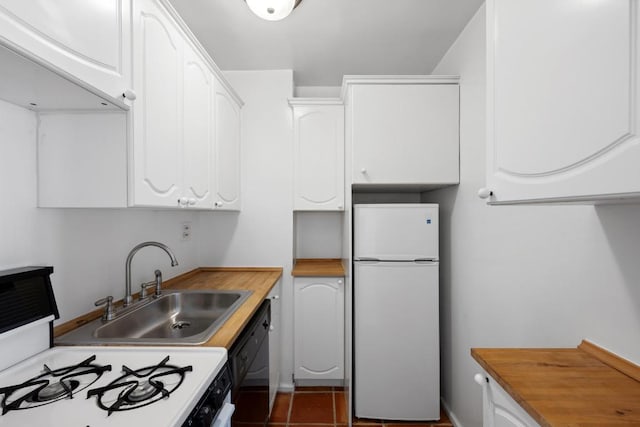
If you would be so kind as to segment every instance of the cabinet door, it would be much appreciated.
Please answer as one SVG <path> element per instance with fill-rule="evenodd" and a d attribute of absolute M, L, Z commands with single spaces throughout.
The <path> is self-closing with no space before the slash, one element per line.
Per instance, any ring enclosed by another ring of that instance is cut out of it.
<path fill-rule="evenodd" d="M 269 333 L 269 406 L 271 412 L 279 386 L 280 378 L 281 348 L 281 280 L 279 280 L 267 297 L 271 300 L 271 323 Z"/>
<path fill-rule="evenodd" d="M 214 87 L 215 141 L 215 150 L 213 155 L 214 169 L 213 187 L 215 192 L 214 197 L 214 209 L 225 210 L 240 210 L 240 162 L 241 113 L 240 108 L 219 80 L 216 80 Z"/>
<path fill-rule="evenodd" d="M 327 277 L 321 278 L 304 278 L 296 277 L 294 281 L 294 375 L 296 380 L 342 380 L 344 376 L 344 296 L 343 279 Z"/>
<path fill-rule="evenodd" d="M 520 405 L 508 395 L 500 385 L 491 378 L 484 374 L 487 381 L 483 386 L 483 419 L 486 427 L 539 427 L 539 425 Z"/>
<path fill-rule="evenodd" d="M 349 112 L 353 154 L 352 175 L 354 184 L 409 184 L 413 183 L 434 184 L 458 183 L 458 158 L 459 154 L 458 131 L 458 121 L 459 100 L 457 84 L 370 84 L 353 86 L 349 102 Z"/>
<path fill-rule="evenodd" d="M 213 201 L 211 171 L 211 157 L 214 141 L 213 130 L 211 125 L 213 120 L 211 98 L 213 76 L 203 61 L 194 50 L 185 45 L 184 55 L 183 130 L 184 192 L 183 196 L 187 198 L 190 207 L 201 208 L 213 208 Z"/>
<path fill-rule="evenodd" d="M 182 195 L 183 166 L 181 145 L 182 141 L 182 99 L 183 63 L 182 59 L 183 41 L 173 21 L 151 0 L 140 0 L 135 3 L 134 16 L 134 55 L 136 59 L 134 81 L 138 98 L 133 107 L 134 132 L 133 149 L 133 205 L 160 206 L 178 206 L 178 200 Z"/>
<path fill-rule="evenodd" d="M 637 134 L 639 114 L 636 107 L 640 88 L 638 84 L 638 5 L 636 1 L 610 1 L 588 2 L 577 0 L 488 0 L 487 5 L 488 78 L 487 83 L 487 185 L 494 194 L 494 201 L 509 201 L 567 199 L 596 199 L 600 196 L 640 192 L 640 141 Z"/>
<path fill-rule="evenodd" d="M 97 89 L 115 98 L 121 96 L 125 90 L 130 88 L 131 73 L 130 54 L 131 38 L 130 29 L 131 9 L 130 0 L 102 0 L 98 2 L 82 0 L 66 0 L 62 2 L 53 2 L 46 0 L 27 1 L 21 0 L 0 0 L 0 38 L 7 41 L 22 52 L 43 62 L 81 82 Z"/>
<path fill-rule="evenodd" d="M 344 106 L 340 105 L 293 105 L 294 127 L 294 210 L 344 210 Z"/>

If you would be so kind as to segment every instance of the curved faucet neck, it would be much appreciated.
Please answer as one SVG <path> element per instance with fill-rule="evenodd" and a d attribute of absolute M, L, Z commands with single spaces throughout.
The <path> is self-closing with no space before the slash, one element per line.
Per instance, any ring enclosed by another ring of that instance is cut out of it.
<path fill-rule="evenodd" d="M 125 285 L 125 289 L 124 306 L 129 306 L 132 302 L 131 279 L 131 266 L 132 260 L 135 254 L 141 249 L 148 246 L 154 246 L 159 248 L 165 251 L 171 260 L 171 266 L 177 266 L 178 262 L 175 256 L 168 246 L 162 243 L 158 242 L 151 241 L 147 241 L 139 244 L 134 247 L 129 253 L 126 259 L 125 268 L 126 278 Z"/>

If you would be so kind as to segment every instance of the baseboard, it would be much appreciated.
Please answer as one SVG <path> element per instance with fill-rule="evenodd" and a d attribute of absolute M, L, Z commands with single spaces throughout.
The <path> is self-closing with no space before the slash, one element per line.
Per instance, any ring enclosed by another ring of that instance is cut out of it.
<path fill-rule="evenodd" d="M 278 391 L 281 392 L 286 393 L 290 393 L 294 392 L 295 388 L 293 382 L 280 382 L 278 387 Z"/>
<path fill-rule="evenodd" d="M 464 427 L 462 423 L 458 420 L 454 413 L 451 410 L 448 404 L 442 398 L 441 400 L 441 404 L 448 415 L 451 422 L 454 427 Z"/>

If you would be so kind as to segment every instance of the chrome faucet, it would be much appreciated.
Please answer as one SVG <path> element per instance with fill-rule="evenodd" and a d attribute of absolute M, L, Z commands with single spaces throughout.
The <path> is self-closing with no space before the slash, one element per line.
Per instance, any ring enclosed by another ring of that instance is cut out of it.
<path fill-rule="evenodd" d="M 177 266 L 178 262 L 175 256 L 172 252 L 167 246 L 163 244 L 158 242 L 148 241 L 139 244 L 132 249 L 128 255 L 126 261 L 126 275 L 124 305 L 125 307 L 131 304 L 133 301 L 131 289 L 131 263 L 134 255 L 141 249 L 148 246 L 154 246 L 164 250 L 169 256 L 171 260 L 171 266 Z"/>

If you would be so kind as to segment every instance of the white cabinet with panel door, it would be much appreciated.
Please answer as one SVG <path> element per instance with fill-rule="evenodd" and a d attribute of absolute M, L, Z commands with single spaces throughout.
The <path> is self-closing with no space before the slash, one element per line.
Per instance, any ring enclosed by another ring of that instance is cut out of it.
<path fill-rule="evenodd" d="M 541 427 L 516 401 L 512 399 L 504 389 L 486 373 L 476 374 L 474 380 L 483 388 L 483 427 Z"/>
<path fill-rule="evenodd" d="M 279 279 L 266 298 L 270 299 L 271 321 L 269 332 L 269 404 L 270 412 L 273 407 L 279 386 L 280 378 L 281 339 L 281 301 L 282 281 Z"/>
<path fill-rule="evenodd" d="M 182 146 L 183 156 L 183 196 L 189 205 L 203 209 L 213 208 L 212 173 L 212 163 L 211 158 L 214 147 L 214 122 L 212 116 L 212 92 L 214 84 L 214 77 L 203 60 L 189 45 L 185 45 L 184 53 L 183 118 L 182 126 L 183 130 Z"/>
<path fill-rule="evenodd" d="M 133 108 L 133 167 L 131 181 L 132 192 L 130 204 L 136 206 L 174 207 L 208 209 L 213 207 L 213 196 L 211 188 L 211 154 L 214 142 L 212 103 L 213 74 L 166 10 L 152 0 L 141 0 L 134 4 L 134 50 L 135 64 L 134 85 L 138 98 Z"/>
<path fill-rule="evenodd" d="M 366 77 L 346 76 L 344 81 L 347 136 L 352 153 L 351 172 L 353 184 L 401 185 L 411 184 L 439 186 L 459 183 L 459 95 L 458 78 L 449 76 L 401 77 Z"/>
<path fill-rule="evenodd" d="M 640 196 L 640 139 L 637 132 L 640 116 L 636 106 L 640 97 L 639 72 L 639 25 L 640 11 L 637 1 L 612 1 L 588 2 L 577 0 L 488 0 L 487 5 L 487 118 L 487 188 L 481 196 L 488 197 L 492 191 L 491 202 L 579 201 Z M 540 23 L 544 23 L 544 31 L 540 31 Z"/>
<path fill-rule="evenodd" d="M 223 210 L 239 211 L 241 206 L 240 180 L 241 148 L 241 106 L 225 86 L 220 79 L 216 78 L 214 82 L 213 98 L 215 130 L 215 142 L 213 156 L 213 177 L 212 183 L 214 194 L 214 209 Z"/>
<path fill-rule="evenodd" d="M 294 211 L 315 211 L 322 210 L 339 211 L 344 210 L 344 106 L 341 100 L 300 98 L 288 100 L 293 110 L 294 144 Z"/>
<path fill-rule="evenodd" d="M 315 385 L 334 385 L 336 380 L 343 381 L 344 375 L 344 279 L 340 277 L 294 277 L 294 377 L 296 381 L 302 380 Z"/>
<path fill-rule="evenodd" d="M 131 89 L 131 0 L 103 0 L 99 1 L 71 0 L 59 2 L 12 0 L 0 0 L 0 42 L 12 49 L 53 69 L 85 87 L 105 94 L 112 98 L 121 99 L 123 94 Z"/>

